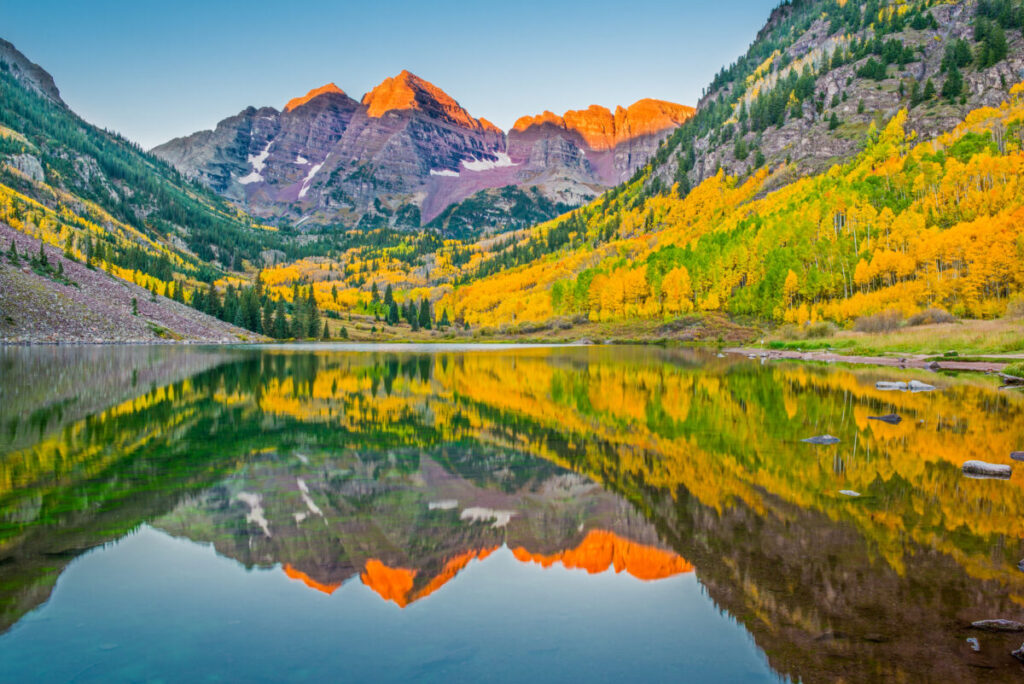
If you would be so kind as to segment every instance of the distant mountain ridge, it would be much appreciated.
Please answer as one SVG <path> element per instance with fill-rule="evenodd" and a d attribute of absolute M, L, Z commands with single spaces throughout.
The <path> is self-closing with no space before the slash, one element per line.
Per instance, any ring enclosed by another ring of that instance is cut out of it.
<path fill-rule="evenodd" d="M 272 107 L 249 108 L 220 122 L 213 131 L 203 131 L 159 145 L 152 151 L 188 177 L 199 181 L 256 216 L 290 222 L 415 229 L 473 194 L 507 186 L 537 187 L 543 199 L 534 208 L 549 219 L 547 207 L 577 206 L 626 179 L 650 159 L 663 139 L 693 115 L 694 108 L 647 98 L 615 112 L 596 106 L 558 116 L 548 111 L 536 117 L 522 117 L 508 134 L 486 119 L 474 117 L 442 89 L 406 70 L 373 88 L 357 102 L 332 82 L 291 100 L 280 111 Z M 519 227 L 512 215 L 473 215 L 486 228 Z"/>

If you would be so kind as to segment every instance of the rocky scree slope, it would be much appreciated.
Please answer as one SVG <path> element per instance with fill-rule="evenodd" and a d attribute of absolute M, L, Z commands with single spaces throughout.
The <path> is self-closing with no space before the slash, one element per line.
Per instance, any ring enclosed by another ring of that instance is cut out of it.
<path fill-rule="evenodd" d="M 146 289 L 65 258 L 60 251 L 48 246 L 44 247 L 48 263 L 61 270 L 62 277 L 54 277 L 33 267 L 32 261 L 39 253 L 41 242 L 0 223 L 0 243 L 4 248 L 0 258 L 0 344 L 39 343 L 166 343 L 174 342 L 231 343 L 262 340 L 262 336 L 226 323 L 162 296 L 153 297 Z M 12 240 L 20 257 L 16 263 L 7 257 Z"/>

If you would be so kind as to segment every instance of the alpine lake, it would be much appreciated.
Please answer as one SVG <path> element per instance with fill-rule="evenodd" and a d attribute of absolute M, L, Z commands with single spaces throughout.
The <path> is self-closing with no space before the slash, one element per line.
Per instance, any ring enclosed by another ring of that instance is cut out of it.
<path fill-rule="evenodd" d="M 0 682 L 448 681 L 941 682 L 1017 681 L 1024 666 L 1010 654 L 1024 643 L 1024 633 L 977 629 L 975 620 L 1024 620 L 1024 467 L 1009 456 L 1024 447 L 1024 393 L 1002 390 L 993 376 L 759 360 L 699 350 L 619 346 L 394 346 L 323 345 L 244 347 L 0 347 Z M 960 466 L 971 459 L 1016 466 L 1009 480 L 967 477 Z M 932 383 L 933 392 L 883 391 L 878 381 Z M 802 441 L 823 434 L 837 437 L 833 445 Z"/>

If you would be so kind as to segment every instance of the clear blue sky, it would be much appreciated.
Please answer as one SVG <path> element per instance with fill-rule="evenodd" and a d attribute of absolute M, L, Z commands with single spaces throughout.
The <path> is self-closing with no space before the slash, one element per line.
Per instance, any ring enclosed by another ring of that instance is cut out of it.
<path fill-rule="evenodd" d="M 441 87 L 477 117 L 485 117 L 506 129 L 521 115 L 580 108 L 595 102 L 612 108 L 649 96 L 693 105 L 718 68 L 742 54 L 779 0 L 628 0 L 528 0 L 500 2 L 366 0 L 358 3 L 325 0 L 224 2 L 219 0 L 89 0 L 3 2 L 1 35 L 53 75 L 66 102 L 89 122 L 118 131 L 147 148 L 174 137 L 209 127 L 249 105 L 282 107 L 287 100 L 332 80 L 356 99 L 379 82 L 405 68 Z"/>

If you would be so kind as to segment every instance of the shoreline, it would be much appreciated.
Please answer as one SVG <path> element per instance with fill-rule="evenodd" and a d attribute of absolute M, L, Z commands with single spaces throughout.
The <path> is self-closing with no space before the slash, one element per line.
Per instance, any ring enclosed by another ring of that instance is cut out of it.
<path fill-rule="evenodd" d="M 825 351 L 801 351 L 765 349 L 757 347 L 732 347 L 723 349 L 723 353 L 759 358 L 793 360 L 832 363 L 844 363 L 885 367 L 910 368 L 933 371 L 964 371 L 990 373 L 999 373 L 1013 361 L 1024 357 L 998 356 L 983 361 L 971 360 L 958 361 L 955 357 L 937 361 L 934 356 L 921 354 L 908 354 L 888 356 L 846 355 Z"/>

